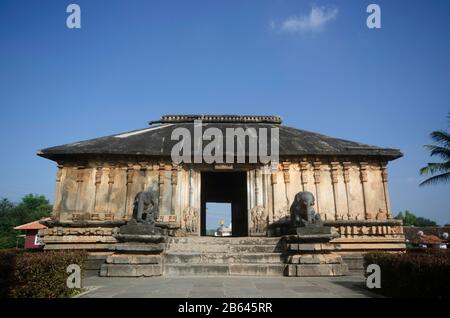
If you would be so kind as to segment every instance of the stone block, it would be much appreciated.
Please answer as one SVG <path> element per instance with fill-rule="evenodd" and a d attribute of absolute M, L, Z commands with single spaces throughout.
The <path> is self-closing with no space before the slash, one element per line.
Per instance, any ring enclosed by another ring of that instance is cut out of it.
<path fill-rule="evenodd" d="M 292 264 L 338 264 L 342 263 L 342 260 L 341 256 L 332 254 L 305 254 L 301 255 L 291 255 L 287 256 L 287 263 Z"/>
<path fill-rule="evenodd" d="M 229 275 L 229 268 L 228 264 L 165 264 L 165 268 L 164 271 L 165 275 L 174 276 L 193 276 L 197 275 L 206 276 L 216 276 Z"/>
<path fill-rule="evenodd" d="M 113 255 L 108 257 L 106 261 L 109 264 L 160 264 L 161 262 L 161 256 L 159 255 L 146 255 L 124 254 L 120 254 L 118 255 Z"/>
<path fill-rule="evenodd" d="M 141 252 L 152 253 L 159 253 L 165 250 L 165 244 L 163 243 L 151 244 L 153 243 L 137 243 L 130 242 L 126 243 L 122 243 L 114 244 L 109 250 L 128 253 L 133 253 L 133 252 L 137 253 Z"/>
<path fill-rule="evenodd" d="M 300 227 L 296 228 L 297 238 L 299 240 L 308 240 L 327 241 L 331 240 L 331 239 L 339 236 L 338 232 L 333 228 L 331 227 L 323 227 L 312 226 L 308 227 Z"/>
<path fill-rule="evenodd" d="M 239 263 L 229 264 L 229 274 L 232 275 L 255 276 L 279 276 L 283 273 L 285 265 L 281 264 L 259 264 Z"/>
<path fill-rule="evenodd" d="M 308 251 L 312 252 L 327 251 L 331 251 L 335 249 L 334 245 L 329 243 L 290 243 L 288 244 L 287 245 L 287 249 L 288 251 L 301 252 L 308 252 Z"/>
<path fill-rule="evenodd" d="M 162 269 L 160 264 L 103 264 L 100 271 L 100 276 L 113 277 L 139 277 L 144 276 L 148 277 L 153 276 L 160 276 L 162 273 Z"/>
<path fill-rule="evenodd" d="M 120 242 L 133 242 L 154 243 L 162 243 L 167 241 L 167 236 L 157 235 L 151 235 L 131 234 L 123 234 L 121 233 L 113 236 Z"/>
<path fill-rule="evenodd" d="M 328 276 L 342 276 L 346 274 L 348 270 L 347 266 L 344 264 L 303 264 L 299 265 L 296 265 L 297 269 L 296 276 L 301 277 L 307 277 Z"/>
<path fill-rule="evenodd" d="M 285 268 L 285 276 L 292 277 L 298 276 L 297 275 L 297 265 L 293 264 L 287 264 Z"/>
<path fill-rule="evenodd" d="M 130 222 L 125 225 L 121 226 L 119 230 L 120 234 L 139 235 L 167 235 L 167 229 L 159 227 L 154 225 L 142 223 L 141 223 Z"/>

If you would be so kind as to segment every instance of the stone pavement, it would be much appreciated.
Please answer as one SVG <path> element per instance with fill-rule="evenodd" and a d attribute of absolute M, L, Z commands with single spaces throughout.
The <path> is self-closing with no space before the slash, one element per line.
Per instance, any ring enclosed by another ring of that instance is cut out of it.
<path fill-rule="evenodd" d="M 378 296 L 364 289 L 365 281 L 363 276 L 357 275 L 337 277 L 262 277 L 248 276 L 238 277 L 234 276 L 210 277 L 175 277 L 125 278 L 93 277 L 84 278 L 83 286 L 92 290 L 80 298 L 221 298 L 225 297 L 238 298 L 345 298 L 359 298 L 376 297 Z"/>

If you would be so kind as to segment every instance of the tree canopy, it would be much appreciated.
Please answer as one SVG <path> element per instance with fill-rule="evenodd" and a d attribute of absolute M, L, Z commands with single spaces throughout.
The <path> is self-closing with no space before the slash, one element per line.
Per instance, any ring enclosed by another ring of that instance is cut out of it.
<path fill-rule="evenodd" d="M 399 213 L 395 218 L 396 219 L 401 220 L 403 221 L 403 225 L 408 226 L 416 226 L 420 227 L 431 226 L 437 226 L 437 223 L 429 219 L 422 217 L 418 217 L 413 213 L 407 210 L 404 211 Z"/>

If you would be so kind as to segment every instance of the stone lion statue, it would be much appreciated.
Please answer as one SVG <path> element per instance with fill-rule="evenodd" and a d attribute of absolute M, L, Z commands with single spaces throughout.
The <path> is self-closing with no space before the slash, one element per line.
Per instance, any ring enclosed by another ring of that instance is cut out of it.
<path fill-rule="evenodd" d="M 291 225 L 296 228 L 298 227 L 313 226 L 322 226 L 323 224 L 320 215 L 316 213 L 313 207 L 315 202 L 314 196 L 311 192 L 303 191 L 305 192 L 300 192 L 295 195 L 294 201 L 290 207 L 290 211 Z"/>
<path fill-rule="evenodd" d="M 159 213 L 159 206 L 158 202 L 159 196 L 155 191 L 142 191 L 137 194 L 134 201 L 133 220 L 138 223 L 153 224 L 155 223 Z"/>

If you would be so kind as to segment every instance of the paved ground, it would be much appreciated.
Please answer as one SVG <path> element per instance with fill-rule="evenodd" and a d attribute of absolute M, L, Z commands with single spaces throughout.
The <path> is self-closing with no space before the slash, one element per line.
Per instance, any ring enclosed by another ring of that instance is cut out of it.
<path fill-rule="evenodd" d="M 80 297 L 87 298 L 220 298 L 224 297 L 245 298 L 259 298 L 263 297 L 278 298 L 319 298 L 376 297 L 376 295 L 364 289 L 364 278 L 360 276 L 350 276 L 330 278 L 255 277 L 227 277 L 165 277 L 143 278 L 119 278 L 89 277 L 84 280 L 84 286 L 93 290 Z"/>

